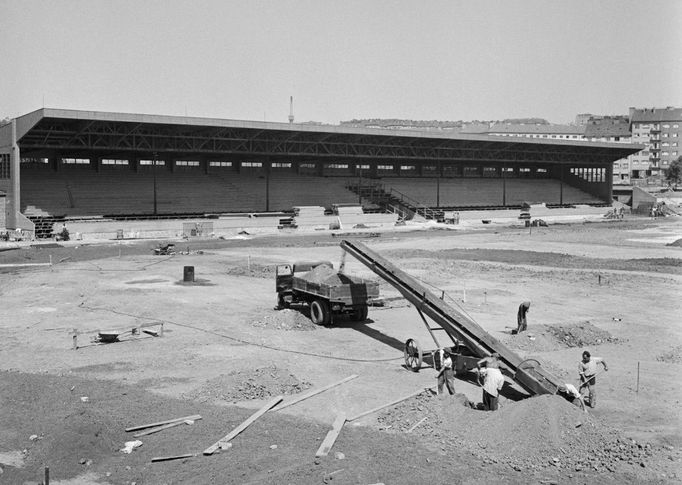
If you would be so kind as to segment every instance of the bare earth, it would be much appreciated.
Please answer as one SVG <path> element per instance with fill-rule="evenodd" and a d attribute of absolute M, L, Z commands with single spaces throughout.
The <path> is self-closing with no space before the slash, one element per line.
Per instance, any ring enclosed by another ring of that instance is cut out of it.
<path fill-rule="evenodd" d="M 328 456 L 315 459 L 315 454 L 340 411 L 352 417 L 435 384 L 435 371 L 429 366 L 414 374 L 403 367 L 402 347 L 412 337 L 426 350 L 437 348 L 415 310 L 391 286 L 380 280 L 385 306 L 370 308 L 368 322 L 335 321 L 330 327 L 317 327 L 297 309 L 275 311 L 274 264 L 304 259 L 341 261 L 340 237 L 324 234 L 215 240 L 175 241 L 181 253 L 171 257 L 152 255 L 157 240 L 92 245 L 81 241 L 0 251 L 0 264 L 54 262 L 54 266 L 0 267 L 0 484 L 40 483 L 48 465 L 52 484 L 238 484 L 589 483 L 680 483 L 682 479 L 681 373 L 682 369 L 682 247 L 668 244 L 682 238 L 682 220 L 667 218 L 532 228 L 485 227 L 479 230 L 390 233 L 358 239 L 472 316 L 482 327 L 524 357 L 535 358 L 566 383 L 577 383 L 577 363 L 584 348 L 608 361 L 610 371 L 599 376 L 599 405 L 588 413 L 554 395 L 526 399 L 515 385 L 507 384 L 498 413 L 486 413 L 463 405 L 481 401 L 481 390 L 474 381 L 456 380 L 457 396 L 437 396 L 428 390 L 400 403 L 346 423 Z M 359 377 L 282 410 L 267 413 L 231 441 L 234 446 L 210 457 L 201 452 L 231 431 L 276 395 L 286 400 L 355 374 Z M 118 451 L 135 438 L 124 428 L 196 414 L 203 419 L 139 438 L 144 444 L 129 454 Z M 511 335 L 519 302 L 531 300 L 528 334 Z M 358 262 L 347 257 L 346 272 L 374 280 L 378 277 Z M 119 342 L 104 344 L 92 341 L 99 331 L 123 332 Z M 142 325 L 163 323 L 163 337 L 129 331 Z M 195 266 L 195 284 L 183 283 L 183 266 Z M 197 454 L 182 460 L 152 463 L 152 457 Z M 78 349 L 73 351 L 73 328 L 78 330 Z"/>

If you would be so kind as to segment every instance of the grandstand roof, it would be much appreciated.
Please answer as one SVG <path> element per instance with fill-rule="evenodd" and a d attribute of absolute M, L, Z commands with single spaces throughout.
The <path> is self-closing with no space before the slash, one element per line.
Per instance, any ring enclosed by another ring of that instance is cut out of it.
<path fill-rule="evenodd" d="M 286 157 L 304 159 L 342 159 L 445 160 L 463 160 L 556 163 L 564 162 L 607 163 L 622 158 L 643 148 L 638 145 L 578 142 L 550 139 L 502 138 L 485 135 L 409 130 L 391 130 L 329 125 L 298 124 L 142 114 L 70 110 L 43 108 L 16 118 L 16 136 L 23 157 L 47 156 L 51 153 L 84 153 L 112 155 L 117 152 L 148 154 L 155 152 L 181 156 L 207 156 L 238 155 L 248 157 Z M 7 146 L 11 128 L 0 126 L 0 146 Z"/>

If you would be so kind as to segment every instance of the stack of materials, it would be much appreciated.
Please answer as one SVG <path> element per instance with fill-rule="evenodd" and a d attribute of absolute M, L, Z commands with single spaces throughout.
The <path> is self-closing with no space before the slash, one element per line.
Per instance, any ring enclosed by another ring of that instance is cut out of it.
<path fill-rule="evenodd" d="M 333 217 L 325 216 L 325 208 L 320 206 L 298 206 L 293 207 L 294 213 L 294 224 L 301 230 L 320 230 L 329 229 L 332 221 L 337 222 L 337 218 Z"/>

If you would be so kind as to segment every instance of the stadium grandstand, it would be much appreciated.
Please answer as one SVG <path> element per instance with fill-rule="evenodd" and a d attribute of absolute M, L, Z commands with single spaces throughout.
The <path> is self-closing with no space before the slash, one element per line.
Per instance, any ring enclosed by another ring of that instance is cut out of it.
<path fill-rule="evenodd" d="M 43 108 L 11 120 L 0 128 L 0 204 L 5 205 L 0 227 L 17 228 L 43 235 L 37 228 L 60 221 L 217 217 L 241 213 L 291 213 L 296 206 L 321 206 L 329 209 L 336 204 L 360 204 L 368 211 L 399 212 L 405 219 L 418 215 L 433 219 L 442 210 L 510 209 L 534 202 L 562 208 L 577 204 L 608 205 L 612 202 L 612 163 L 642 149 L 638 145 L 495 137 L 486 135 L 405 130 L 390 130 L 328 125 L 282 123 L 53 109 Z"/>

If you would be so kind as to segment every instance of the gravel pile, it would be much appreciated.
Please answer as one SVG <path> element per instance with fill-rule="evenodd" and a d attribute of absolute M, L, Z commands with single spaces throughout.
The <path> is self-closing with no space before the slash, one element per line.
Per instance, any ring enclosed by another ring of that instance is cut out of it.
<path fill-rule="evenodd" d="M 382 413 L 378 418 L 381 428 L 389 432 L 407 432 L 416 425 L 412 433 L 420 436 L 438 451 L 446 453 L 466 449 L 485 463 L 506 465 L 518 471 L 536 472 L 545 469 L 557 469 L 566 474 L 595 471 L 622 472 L 644 468 L 652 454 L 665 451 L 658 447 L 628 439 L 561 397 L 546 395 L 515 402 L 505 401 L 497 412 L 488 412 L 472 409 L 464 395 L 436 396 L 430 393 L 423 393 L 415 398 Z"/>
<path fill-rule="evenodd" d="M 250 324 L 256 327 L 290 331 L 310 331 L 319 329 L 319 326 L 315 325 L 312 321 L 299 311 L 291 309 L 283 309 L 264 315 Z"/>
<path fill-rule="evenodd" d="M 261 400 L 280 395 L 290 395 L 297 394 L 310 388 L 312 384 L 306 381 L 301 381 L 286 369 L 281 369 L 274 366 L 260 368 L 250 371 L 236 371 L 213 378 L 197 389 L 183 395 L 187 399 L 203 403 L 230 402 L 235 403 L 240 401 Z"/>
<path fill-rule="evenodd" d="M 357 281 L 353 278 L 342 273 L 339 273 L 334 269 L 326 265 L 321 265 L 304 274 L 303 278 L 309 282 L 334 286 L 362 282 L 358 279 Z"/>

